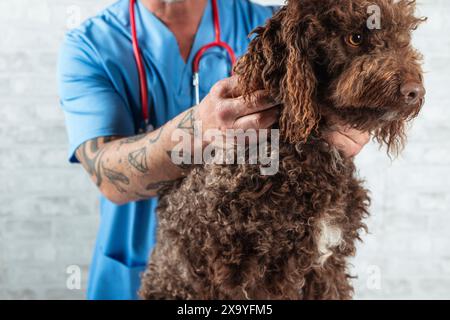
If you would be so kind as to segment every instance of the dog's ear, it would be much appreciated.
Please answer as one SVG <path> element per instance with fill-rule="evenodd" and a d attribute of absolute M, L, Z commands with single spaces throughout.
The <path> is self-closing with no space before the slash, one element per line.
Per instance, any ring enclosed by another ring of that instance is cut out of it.
<path fill-rule="evenodd" d="M 313 25 L 304 19 L 299 11 L 292 11 L 289 16 L 285 17 L 283 24 L 282 34 L 283 40 L 286 46 L 286 71 L 282 80 L 281 88 L 283 97 L 284 109 L 280 118 L 280 127 L 282 135 L 288 142 L 293 143 L 305 141 L 319 122 L 319 116 L 315 100 L 317 80 L 310 61 L 310 42 L 314 37 Z"/>
<path fill-rule="evenodd" d="M 264 27 L 258 27 L 249 35 L 254 38 L 250 43 L 246 54 L 239 60 L 234 68 L 234 73 L 239 76 L 239 81 L 241 92 L 244 97 L 250 97 L 257 90 L 265 90 L 272 95 L 274 99 L 278 98 L 281 99 L 279 88 L 281 84 L 281 76 L 285 71 L 285 45 L 281 35 L 282 20 L 285 14 L 285 8 L 283 8 L 271 18 Z"/>
<path fill-rule="evenodd" d="M 302 142 L 306 140 L 319 121 L 319 116 L 315 100 L 317 80 L 310 62 L 308 54 L 310 42 L 312 35 L 312 26 L 302 18 L 303 14 L 298 10 L 288 7 L 283 8 L 270 19 L 265 27 L 258 28 L 253 32 L 257 35 L 250 44 L 247 54 L 242 57 L 236 66 L 235 72 L 239 77 L 243 95 L 248 97 L 257 90 L 265 90 L 283 106 L 279 122 L 281 136 L 286 142 L 293 143 Z"/>

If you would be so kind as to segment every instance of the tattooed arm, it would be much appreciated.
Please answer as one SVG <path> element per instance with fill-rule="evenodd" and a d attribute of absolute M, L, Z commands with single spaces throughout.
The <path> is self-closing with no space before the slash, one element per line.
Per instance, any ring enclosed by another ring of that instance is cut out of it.
<path fill-rule="evenodd" d="M 191 132 L 193 128 L 193 121 L 194 109 L 190 109 L 155 131 L 140 135 L 124 138 L 114 136 L 97 138 L 86 142 L 77 149 L 76 156 L 102 193 L 110 200 L 119 204 L 146 199 L 156 196 L 159 190 L 163 187 L 182 177 L 186 170 L 173 164 L 168 153 L 179 141 L 172 142 L 171 135 L 174 130 L 178 129 Z"/>
<path fill-rule="evenodd" d="M 194 132 L 194 121 L 201 121 L 204 132 L 209 129 L 247 129 L 252 128 L 257 129 L 270 127 L 277 119 L 278 111 L 277 104 L 269 98 L 262 92 L 256 92 L 253 101 L 247 101 L 239 97 L 237 78 L 232 77 L 221 81 L 213 87 L 210 94 L 197 106 L 181 114 L 159 129 L 153 132 L 128 138 L 114 137 L 102 137 L 88 141 L 79 147 L 76 153 L 77 158 L 92 178 L 103 194 L 110 200 L 118 204 L 123 204 L 128 202 L 146 199 L 156 196 L 159 190 L 183 176 L 187 172 L 185 167 L 175 165 L 168 154 L 180 141 L 172 139 L 172 134 L 177 130 L 183 130 L 192 136 Z"/>

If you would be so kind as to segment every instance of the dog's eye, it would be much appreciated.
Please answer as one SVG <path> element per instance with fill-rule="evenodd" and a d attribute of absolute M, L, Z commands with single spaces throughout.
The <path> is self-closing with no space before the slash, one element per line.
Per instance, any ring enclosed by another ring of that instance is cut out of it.
<path fill-rule="evenodd" d="M 346 38 L 346 42 L 349 46 L 354 47 L 358 47 L 362 45 L 363 43 L 363 38 L 362 34 L 356 33 L 354 34 L 348 35 Z"/>

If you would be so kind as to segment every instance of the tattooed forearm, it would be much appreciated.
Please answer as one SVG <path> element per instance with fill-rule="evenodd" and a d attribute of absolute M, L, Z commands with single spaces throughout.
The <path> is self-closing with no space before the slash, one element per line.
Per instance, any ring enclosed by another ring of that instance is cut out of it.
<path fill-rule="evenodd" d="M 173 185 L 177 180 L 170 180 L 168 181 L 162 181 L 151 183 L 147 185 L 146 190 L 149 191 L 157 192 L 166 187 L 169 187 Z"/>
<path fill-rule="evenodd" d="M 137 192 L 133 193 L 138 201 L 145 200 L 152 198 L 153 194 L 151 195 L 147 195 Z"/>
<path fill-rule="evenodd" d="M 122 146 L 132 144 L 143 140 L 149 135 L 146 133 L 142 134 L 141 134 L 134 136 L 121 139 L 118 145 L 118 149 Z M 164 129 L 164 127 L 160 127 L 160 128 L 154 131 L 154 132 L 158 132 L 157 133 L 155 137 L 150 137 L 148 141 L 151 144 L 158 142 L 161 136 Z"/>
<path fill-rule="evenodd" d="M 194 134 L 195 115 L 195 109 L 193 108 L 186 113 L 179 123 L 177 127 L 179 129 L 185 130 L 186 131 L 192 134 L 193 132 Z"/>
<path fill-rule="evenodd" d="M 127 190 L 126 190 L 124 186 L 128 186 L 130 185 L 130 181 L 128 177 L 121 173 L 107 168 L 103 165 L 102 166 L 103 171 L 109 182 L 113 184 L 119 193 L 126 193 Z"/>
<path fill-rule="evenodd" d="M 129 144 L 135 143 L 144 139 L 147 135 L 148 134 L 141 134 L 134 136 L 125 138 L 120 140 L 119 145 L 120 146 L 124 145 Z"/>
<path fill-rule="evenodd" d="M 192 109 L 181 114 L 162 127 L 152 132 L 130 137 L 102 137 L 88 141 L 78 148 L 76 156 L 102 192 L 107 198 L 116 203 L 121 204 L 133 201 L 147 199 L 155 196 L 185 174 L 187 168 L 175 166 L 167 156 L 166 150 L 172 150 L 179 142 L 171 140 L 172 133 L 178 129 L 194 131 L 194 110 Z"/>
<path fill-rule="evenodd" d="M 180 181 L 180 179 L 176 179 L 174 180 L 163 181 L 155 182 L 151 183 L 146 186 L 146 190 L 143 192 L 135 193 L 137 197 L 141 200 L 147 199 L 152 197 L 152 196 L 156 194 L 160 194 L 160 193 L 168 188 L 171 188 L 176 182 Z"/>
<path fill-rule="evenodd" d="M 137 150 L 130 153 L 129 153 L 128 157 L 128 161 L 132 167 L 144 174 L 148 173 L 149 170 L 147 162 L 147 149 L 148 148 L 144 147 Z"/>
<path fill-rule="evenodd" d="M 155 137 L 149 139 L 149 143 L 152 144 L 156 143 L 160 139 L 164 129 L 164 127 L 160 127 L 162 128 L 157 129 L 157 133 L 158 132 Z"/>
<path fill-rule="evenodd" d="M 95 180 L 97 186 L 101 185 L 103 180 L 102 173 L 102 169 L 101 165 L 104 154 L 104 150 L 100 150 L 100 146 L 112 141 L 118 138 L 112 137 L 102 137 L 100 138 L 94 139 L 86 142 L 78 149 L 76 154 L 79 161 L 83 164 L 87 171 Z"/>
<path fill-rule="evenodd" d="M 177 156 L 175 151 L 168 150 L 170 151 L 166 151 L 167 156 L 174 165 L 183 170 L 187 170 L 191 168 L 194 163 L 194 155 L 191 153 L 186 153 L 186 151 L 179 151 L 178 155 Z M 190 160 L 186 162 L 188 163 L 183 162 L 178 164 L 179 163 L 176 163 L 172 160 L 173 152 L 175 152 L 175 156 L 176 156 L 180 159 L 188 159 Z"/>

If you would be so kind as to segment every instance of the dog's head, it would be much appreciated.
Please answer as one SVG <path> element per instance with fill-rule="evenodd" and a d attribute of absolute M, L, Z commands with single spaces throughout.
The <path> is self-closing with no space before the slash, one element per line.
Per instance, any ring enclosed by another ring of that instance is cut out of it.
<path fill-rule="evenodd" d="M 415 2 L 410 0 L 290 0 L 265 26 L 257 29 L 256 34 L 249 47 L 249 51 L 239 62 L 234 71 L 240 76 L 244 95 L 263 88 L 284 104 L 280 120 L 281 135 L 290 143 L 305 141 L 313 131 L 323 125 L 331 125 L 336 119 L 361 130 L 370 131 L 378 141 L 387 145 L 389 151 L 395 151 L 404 144 L 405 124 L 417 115 L 423 105 L 425 93 L 421 67 L 421 55 L 411 46 L 411 34 L 423 20 L 414 16 Z"/>

